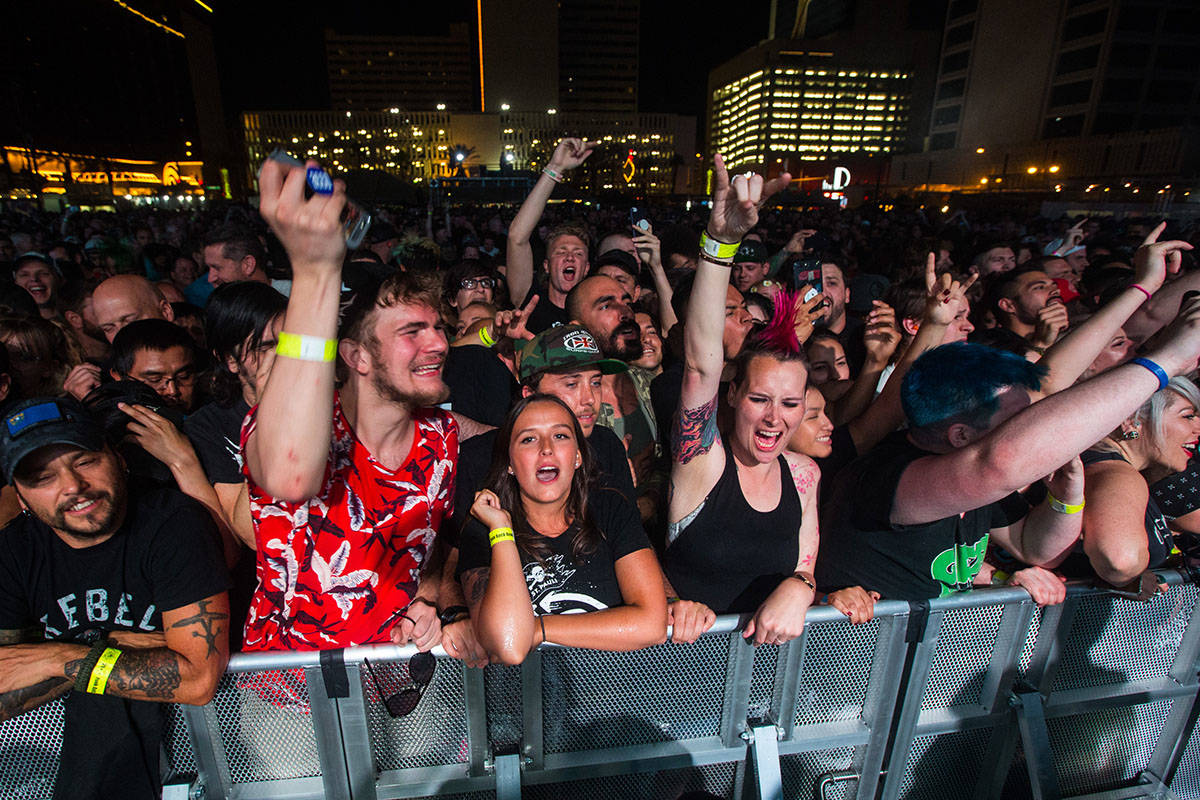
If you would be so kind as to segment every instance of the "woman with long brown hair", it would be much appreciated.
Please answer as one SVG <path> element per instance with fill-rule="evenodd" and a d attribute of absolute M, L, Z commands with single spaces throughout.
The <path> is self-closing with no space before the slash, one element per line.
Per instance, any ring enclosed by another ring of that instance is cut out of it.
<path fill-rule="evenodd" d="M 510 411 L 496 439 L 496 449 L 485 489 L 477 494 L 461 539 L 458 569 L 478 641 L 492 661 L 517 665 L 542 642 L 605 650 L 634 650 L 666 640 L 666 609 L 662 575 L 634 507 L 618 491 L 595 486 L 595 466 L 574 414 L 559 398 L 541 393 L 521 400 Z"/>

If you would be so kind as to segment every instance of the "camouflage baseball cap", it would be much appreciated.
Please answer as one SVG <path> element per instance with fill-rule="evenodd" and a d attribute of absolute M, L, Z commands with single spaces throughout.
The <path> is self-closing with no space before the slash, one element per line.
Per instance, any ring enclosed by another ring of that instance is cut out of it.
<path fill-rule="evenodd" d="M 525 382 L 545 372 L 591 367 L 598 368 L 602 374 L 612 374 L 627 371 L 627 365 L 622 361 L 603 357 L 594 337 L 585 327 L 577 324 L 569 324 L 548 329 L 527 343 L 523 350 L 518 370 L 520 382 Z"/>

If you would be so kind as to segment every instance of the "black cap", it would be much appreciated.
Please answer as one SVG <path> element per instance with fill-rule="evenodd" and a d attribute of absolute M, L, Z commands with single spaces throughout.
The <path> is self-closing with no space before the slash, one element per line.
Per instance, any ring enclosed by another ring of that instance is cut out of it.
<path fill-rule="evenodd" d="M 593 270 L 603 266 L 611 265 L 616 266 L 636 278 L 640 272 L 640 265 L 637 259 L 624 250 L 616 249 L 611 249 L 597 257 L 592 263 Z"/>
<path fill-rule="evenodd" d="M 42 447 L 57 444 L 70 444 L 92 452 L 104 449 L 105 441 L 102 430 L 80 403 L 72 399 L 43 397 L 26 400 L 11 407 L 4 416 L 0 432 L 0 465 L 5 481 L 11 484 L 14 472 L 24 458 Z"/>

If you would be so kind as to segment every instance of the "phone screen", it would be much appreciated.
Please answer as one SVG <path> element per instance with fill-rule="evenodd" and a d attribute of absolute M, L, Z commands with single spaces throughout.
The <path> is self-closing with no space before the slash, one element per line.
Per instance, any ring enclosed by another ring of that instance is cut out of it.
<path fill-rule="evenodd" d="M 799 258 L 792 261 L 792 277 L 793 287 L 798 290 L 807 283 L 811 287 L 805 294 L 803 301 L 807 302 L 815 297 L 823 291 L 821 263 L 819 259 L 809 258 Z"/>

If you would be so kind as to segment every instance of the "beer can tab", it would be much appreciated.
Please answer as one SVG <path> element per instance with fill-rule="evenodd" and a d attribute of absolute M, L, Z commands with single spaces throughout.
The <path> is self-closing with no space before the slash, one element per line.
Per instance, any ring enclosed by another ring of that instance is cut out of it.
<path fill-rule="evenodd" d="M 308 167 L 306 173 L 308 185 L 314 193 L 324 195 L 331 195 L 333 192 L 333 180 L 327 172 L 318 167 Z"/>

